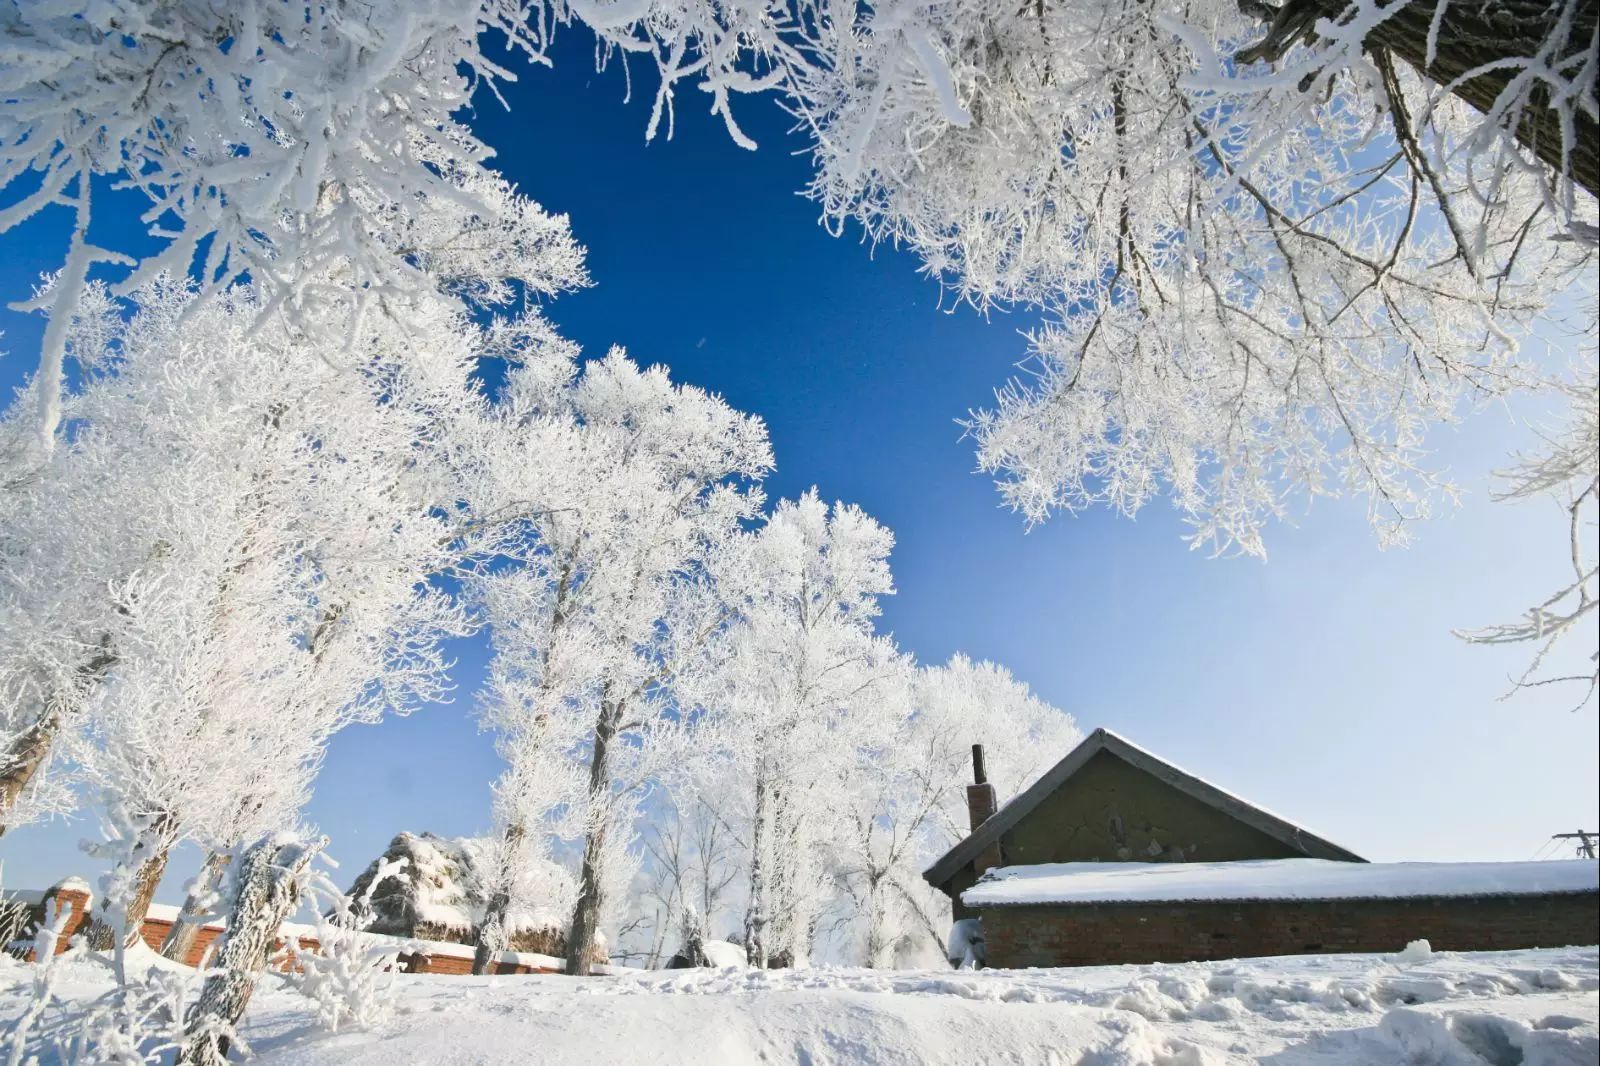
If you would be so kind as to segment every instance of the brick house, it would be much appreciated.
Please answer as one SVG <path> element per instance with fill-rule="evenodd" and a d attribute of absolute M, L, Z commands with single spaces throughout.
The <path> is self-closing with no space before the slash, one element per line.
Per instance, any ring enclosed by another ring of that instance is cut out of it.
<path fill-rule="evenodd" d="M 997 810 L 993 786 L 985 781 L 981 750 L 974 748 L 975 783 L 967 788 L 972 832 L 924 872 L 924 879 L 950 897 L 954 920 L 979 918 L 989 965 L 1007 967 L 1166 962 L 1321 952 L 1397 951 L 1411 940 L 1427 939 L 1439 950 L 1485 950 L 1595 943 L 1600 919 L 1600 867 L 1591 861 L 1547 863 L 1377 864 L 1235 796 L 1104 729 L 1097 730 L 1025 791 Z"/>

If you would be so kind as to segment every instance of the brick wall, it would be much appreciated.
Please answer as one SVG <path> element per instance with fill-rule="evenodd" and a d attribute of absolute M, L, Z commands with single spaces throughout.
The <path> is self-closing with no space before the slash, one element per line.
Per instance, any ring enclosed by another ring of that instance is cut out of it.
<path fill-rule="evenodd" d="M 58 906 L 68 908 L 70 913 L 60 932 L 56 944 L 56 954 L 64 953 L 70 946 L 72 938 L 80 933 L 87 933 L 93 918 L 91 893 L 78 887 L 57 885 L 48 891 L 39 905 L 33 908 L 30 917 L 30 928 L 37 928 L 44 918 L 47 901 L 54 899 Z M 208 923 L 199 929 L 183 962 L 191 966 L 198 966 L 207 956 L 223 931 L 223 926 Z M 151 950 L 158 952 L 174 922 L 163 918 L 147 917 L 140 928 L 140 937 Z M 282 937 L 269 963 L 274 969 L 294 970 L 292 957 L 287 950 Z M 315 937 L 302 936 L 297 939 L 301 949 L 315 951 L 321 946 Z M 33 958 L 31 950 L 26 957 Z"/>
<path fill-rule="evenodd" d="M 69 908 L 69 916 L 62 928 L 56 946 L 56 954 L 66 952 L 74 935 L 87 932 L 92 918 L 92 898 L 89 892 L 70 882 L 48 890 L 39 904 L 32 908 L 30 930 L 37 927 L 44 917 L 47 902 L 53 898 L 60 907 Z M 471 973 L 471 956 L 462 957 L 461 945 L 419 941 L 419 950 L 399 955 L 400 972 L 425 974 L 466 975 Z M 220 925 L 206 924 L 198 932 L 184 964 L 196 967 L 204 960 L 223 931 Z M 491 972 L 497 974 L 557 973 L 558 969 L 514 957 L 497 960 Z M 173 923 L 167 919 L 146 917 L 140 931 L 141 938 L 154 951 L 158 951 Z M 291 971 L 296 968 L 281 936 L 269 964 L 274 969 Z M 317 951 L 321 945 L 315 937 L 302 936 L 297 939 L 302 951 Z M 31 960 L 31 949 L 25 956 Z"/>
<path fill-rule="evenodd" d="M 1436 950 L 1499 950 L 1593 944 L 1600 938 L 1600 893 L 1529 896 L 1371 900 L 1180 903 L 1130 903 L 987 907 L 980 911 L 990 967 L 1067 966 L 1188 961 L 1300 954 L 1397 951 L 1414 939 L 1427 939 Z"/>

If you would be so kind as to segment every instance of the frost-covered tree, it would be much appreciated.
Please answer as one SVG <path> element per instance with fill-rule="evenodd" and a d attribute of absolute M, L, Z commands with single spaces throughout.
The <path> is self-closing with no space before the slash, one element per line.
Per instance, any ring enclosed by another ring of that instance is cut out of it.
<path fill-rule="evenodd" d="M 831 852 L 839 899 L 834 908 L 845 915 L 864 964 L 880 968 L 907 959 L 936 957 L 947 932 L 947 901 L 923 881 L 921 871 L 969 831 L 965 786 L 970 782 L 972 744 L 983 744 L 990 776 L 1003 803 L 1017 795 L 1075 746 L 1082 737 L 1073 717 L 1043 702 L 1001 665 L 974 661 L 958 652 L 946 665 L 908 670 L 879 699 L 902 710 L 879 718 L 879 732 L 859 750 L 855 767 L 838 788 L 843 815 Z"/>
<path fill-rule="evenodd" d="M 698 760 L 687 781 L 677 781 L 669 801 L 649 813 L 643 840 L 644 856 L 633 897 L 633 921 L 622 931 L 611 957 L 634 960 L 645 968 L 655 968 L 681 954 L 686 963 L 697 966 L 713 964 L 706 952 L 706 941 L 727 939 L 721 933 L 732 926 L 738 901 L 736 894 L 743 870 L 739 862 L 738 845 L 731 828 L 707 796 L 716 795 L 727 764 L 719 753 L 701 748 L 701 754 L 713 756 Z M 636 946 L 626 942 L 629 931 L 635 931 Z"/>
<path fill-rule="evenodd" d="M 918 774 L 939 788 L 935 856 L 969 833 L 965 786 L 971 782 L 971 746 L 978 743 L 984 746 L 986 772 L 1002 804 L 1020 794 L 1083 739 L 1074 716 L 1047 703 L 1003 666 L 957 653 L 944 665 L 921 668 L 915 680 L 916 714 L 913 733 L 917 750 Z"/>
<path fill-rule="evenodd" d="M 814 94 L 819 174 L 812 190 L 834 220 L 857 219 L 871 236 L 908 245 L 943 284 L 972 303 L 1039 305 L 1048 323 L 1031 337 L 1029 372 L 971 422 L 983 466 L 1001 477 L 1005 498 L 1031 521 L 1101 501 L 1128 513 L 1166 492 L 1194 525 L 1195 543 L 1261 554 L 1261 527 L 1303 497 L 1349 491 L 1367 497 L 1379 529 L 1395 535 L 1450 488 L 1428 466 L 1423 444 L 1429 426 L 1456 417 L 1466 403 L 1535 381 L 1516 357 L 1516 337 L 1559 291 L 1585 285 L 1595 204 L 1497 133 L 1512 111 L 1481 115 L 1383 46 L 1362 51 L 1406 19 L 1423 18 L 1417 56 L 1441 57 L 1461 43 L 1444 34 L 1457 20 L 1502 17 L 1484 4 L 1352 4 L 1347 21 L 1300 22 L 1300 43 L 1251 64 L 1270 5 L 1223 2 L 1197 7 L 1114 0 L 1104 3 L 1048 2 L 995 10 L 980 3 L 941 5 L 929 14 L 944 74 L 923 79 L 905 59 L 885 78 L 869 24 L 856 62 L 827 70 Z M 1573 3 L 1519 13 L 1552 50 L 1486 73 L 1519 71 L 1501 104 L 1555 109 L 1567 146 L 1582 155 L 1573 129 L 1594 123 L 1595 30 Z"/>
<path fill-rule="evenodd" d="M 1419 448 L 1423 432 L 1467 401 L 1520 384 L 1512 339 L 1551 295 L 1579 278 L 1595 235 L 1598 35 L 1593 4 L 1327 0 L 1223 0 L 1188 6 L 1129 0 L 1053 0 L 998 10 L 977 0 L 878 5 L 792 0 L 752 9 L 700 0 L 483 0 L 459 6 L 424 0 L 323 4 L 310 14 L 269 0 L 227 5 L 119 0 L 85 13 L 50 3 L 7 10 L 0 37 L 9 110 L 0 128 L 1 229 L 63 203 L 79 219 L 60 280 L 37 303 L 70 309 L 95 262 L 133 262 L 124 251 L 96 247 L 88 233 L 93 175 L 111 176 L 145 193 L 161 251 L 137 262 L 128 285 L 158 269 L 195 270 L 210 286 L 249 274 L 275 306 L 299 307 L 350 290 L 368 302 L 418 288 L 449 289 L 495 303 L 504 289 L 474 282 L 480 235 L 493 235 L 500 277 L 526 275 L 516 202 L 486 168 L 487 149 L 453 116 L 513 70 L 485 56 L 485 37 L 507 46 L 512 64 L 544 61 L 554 27 L 578 23 L 598 35 L 599 52 L 654 64 L 659 84 L 647 132 L 670 131 L 677 85 L 696 81 L 738 144 L 754 147 L 732 117 L 736 95 L 776 92 L 813 139 L 818 174 L 811 190 L 835 226 L 856 218 L 870 236 L 908 244 L 938 278 L 972 301 L 1042 304 L 1054 318 L 1032 341 L 1033 373 L 973 421 L 982 461 L 1031 520 L 1100 500 L 1133 511 L 1158 491 L 1171 492 L 1205 544 L 1261 552 L 1260 527 L 1301 495 L 1347 490 L 1368 496 L 1375 520 L 1391 535 L 1447 490 Z M 56 314 L 44 346 L 45 378 L 58 379 L 68 314 Z M 40 390 L 47 429 L 55 423 L 51 389 Z M 437 242 L 469 255 L 427 252 Z"/>
<path fill-rule="evenodd" d="M 104 368 L 66 401 L 71 436 L 10 497 L 23 521 L 11 526 L 0 602 L 9 620 L 0 666 L 8 690 L 28 698 L 6 702 L 6 740 L 38 735 L 42 721 L 70 743 L 38 766 L 71 770 L 125 811 L 139 833 L 123 835 L 139 860 L 125 917 L 136 924 L 179 838 L 221 851 L 294 823 L 329 736 L 339 729 L 436 698 L 444 691 L 443 638 L 465 631 L 461 609 L 428 581 L 454 565 L 468 521 L 454 456 L 460 426 L 476 430 L 483 402 L 469 376 L 483 338 L 448 301 L 414 304 L 405 321 L 373 315 L 353 348 L 337 325 L 295 334 L 264 325 L 248 291 L 234 290 L 197 307 L 191 287 L 158 284 L 136 295 L 137 314 L 126 320 L 108 311 Z M 69 721 L 31 679 L 79 674 L 87 643 L 111 660 Z M 426 344 L 427 360 L 392 358 L 398 345 Z"/>
<path fill-rule="evenodd" d="M 716 720 L 716 735 L 730 755 L 730 786 L 712 801 L 727 804 L 722 816 L 746 834 L 748 896 L 743 937 L 750 962 L 757 967 L 809 958 L 829 880 L 826 853 L 858 758 L 883 738 L 898 709 L 891 697 L 896 676 L 904 668 L 890 641 L 874 632 L 881 598 L 894 592 L 887 560 L 894 541 L 891 532 L 853 505 L 825 505 L 814 490 L 795 501 L 780 501 L 762 527 L 730 544 L 717 563 L 717 587 L 732 619 L 718 641 L 715 666 L 696 695 Z"/>
<path fill-rule="evenodd" d="M 680 762 L 689 721 L 675 711 L 670 689 L 677 675 L 701 651 L 721 620 L 720 606 L 706 591 L 706 559 L 760 509 L 759 480 L 772 465 L 764 426 L 711 394 L 672 382 L 663 368 L 641 369 L 617 349 L 573 376 L 559 356 L 530 363 L 514 372 L 500 401 L 501 417 L 531 434 L 484 461 L 486 468 L 509 469 L 508 484 L 547 456 L 540 441 L 566 440 L 552 451 L 573 475 L 555 491 L 501 488 L 504 496 L 536 495 L 542 501 L 499 547 L 503 562 L 485 569 L 476 582 L 495 647 L 486 717 L 509 764 L 495 795 L 501 835 L 513 857 L 554 803 L 571 805 L 583 843 L 579 888 L 567 942 L 568 973 L 588 973 L 611 882 L 624 882 L 633 813 L 644 789 Z M 479 960 L 486 961 L 501 930 L 493 911 L 480 928 Z M 511 902 L 503 891 L 495 896 L 501 913 Z"/>
<path fill-rule="evenodd" d="M 363 312 L 425 293 L 445 292 L 484 305 L 504 305 L 523 290 L 544 292 L 578 266 L 563 223 L 538 211 L 483 165 L 490 152 L 454 115 L 479 87 L 505 73 L 479 50 L 479 34 L 497 31 L 525 55 L 542 49 L 545 29 L 528 3 L 504 0 L 465 4 L 402 0 L 374 4 L 338 2 L 307 8 L 266 0 L 223 5 L 118 0 L 89 10 L 53 3 L 13 6 L 0 13 L 0 152 L 0 234 L 46 209 L 61 207 L 73 213 L 72 233 L 56 283 L 25 306 L 52 309 L 44 339 L 37 399 L 47 447 L 61 419 L 59 399 L 66 338 L 92 269 L 101 264 L 129 268 L 117 291 L 128 294 L 163 272 L 196 277 L 211 295 L 246 277 L 258 288 L 260 309 L 285 309 L 297 316 L 320 307 L 358 305 L 348 335 L 356 337 Z M 142 257 L 92 243 L 92 197 L 109 182 L 139 191 L 149 205 L 142 218 L 158 250 Z M 553 264 L 551 242 L 569 257 Z"/>
<path fill-rule="evenodd" d="M 1579 706 L 1586 704 L 1600 686 L 1600 650 L 1590 653 L 1588 673 L 1540 676 L 1548 656 L 1566 637 L 1587 635 L 1590 648 L 1596 646 L 1596 609 L 1600 602 L 1600 572 L 1595 553 L 1596 508 L 1600 505 L 1600 372 L 1593 365 L 1560 387 L 1570 405 L 1564 422 L 1543 432 L 1544 445 L 1536 454 L 1518 456 L 1516 465 L 1500 474 L 1503 487 L 1496 498 L 1509 502 L 1551 497 L 1565 510 L 1571 578 L 1515 621 L 1479 629 L 1457 631 L 1457 635 L 1470 642 L 1482 644 L 1534 644 L 1538 647 L 1528 667 L 1515 679 L 1507 697 L 1523 688 L 1552 684 L 1576 683 L 1585 690 Z"/>
<path fill-rule="evenodd" d="M 1515 338 L 1554 293 L 1582 280 L 1595 237 L 1598 34 L 1590 2 L 1226 0 L 1187 6 L 1130 0 L 1053 0 L 998 10 L 977 0 L 875 5 L 793 0 L 753 9 L 698 0 L 485 0 L 453 6 L 426 0 L 323 4 L 309 15 L 268 0 L 226 6 L 122 0 L 84 12 L 48 3 L 6 11 L 0 36 L 9 109 L 0 128 L 1 229 L 57 204 L 78 217 L 60 279 L 36 304 L 71 309 L 95 263 L 133 261 L 89 239 L 91 177 L 113 177 L 145 193 L 162 250 L 137 262 L 127 285 L 159 269 L 194 270 L 211 286 L 248 274 L 275 305 L 293 310 L 352 291 L 369 304 L 422 287 L 496 303 L 508 290 L 476 281 L 483 234 L 507 276 L 538 279 L 512 196 L 486 167 L 487 149 L 453 116 L 521 62 L 543 62 L 555 27 L 577 23 L 597 34 L 599 54 L 652 63 L 659 81 L 647 132 L 671 131 L 676 86 L 695 81 L 738 143 L 754 147 L 733 118 L 738 95 L 775 92 L 812 139 L 818 174 L 811 190 L 836 228 L 855 218 L 872 238 L 905 243 L 957 294 L 978 303 L 1036 303 L 1050 319 L 1031 341 L 1030 372 L 972 420 L 982 462 L 1029 520 L 1102 501 L 1130 512 L 1165 491 L 1195 526 L 1196 544 L 1262 553 L 1262 526 L 1304 498 L 1339 491 L 1364 495 L 1384 535 L 1395 536 L 1452 490 L 1421 450 L 1426 430 L 1469 403 L 1534 381 L 1515 357 Z M 55 315 L 44 345 L 45 379 L 58 379 L 68 314 Z M 40 389 L 46 429 L 56 424 L 51 389 Z M 485 37 L 507 46 L 510 61 L 486 58 Z"/>
<path fill-rule="evenodd" d="M 176 1061 L 185 1066 L 224 1066 L 236 1031 L 259 977 L 276 945 L 279 928 L 301 903 L 312 875 L 309 866 L 326 845 L 326 838 L 308 840 L 287 831 L 262 838 L 241 855 L 231 886 L 233 919 L 221 937 L 215 959 L 198 994 L 184 1014 L 184 1040 Z"/>

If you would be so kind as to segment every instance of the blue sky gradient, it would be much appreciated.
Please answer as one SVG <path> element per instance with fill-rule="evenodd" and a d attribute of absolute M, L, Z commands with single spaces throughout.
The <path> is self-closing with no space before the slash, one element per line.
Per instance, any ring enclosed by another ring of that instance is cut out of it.
<path fill-rule="evenodd" d="M 651 82 L 638 76 L 631 104 L 619 69 L 593 73 L 589 41 L 569 32 L 553 70 L 533 70 L 505 89 L 512 113 L 486 98 L 474 123 L 514 182 L 549 209 L 570 214 L 596 287 L 554 302 L 550 317 L 594 357 L 614 342 L 768 421 L 778 462 L 768 497 L 794 496 L 815 483 L 825 497 L 858 503 L 896 532 L 897 595 L 886 605 L 882 626 L 924 663 L 961 651 L 1002 662 L 1088 730 L 1101 725 L 1374 859 L 1527 859 L 1555 832 L 1594 828 L 1600 801 L 1596 707 L 1569 712 L 1577 692 L 1549 688 L 1497 702 L 1528 651 L 1467 647 L 1449 630 L 1507 619 L 1563 579 L 1563 517 L 1554 503 L 1492 504 L 1485 473 L 1535 437 L 1505 409 L 1486 410 L 1433 442 L 1469 493 L 1462 507 L 1422 527 L 1415 548 L 1380 552 L 1359 501 L 1327 502 L 1269 536 L 1270 561 L 1214 560 L 1186 549 L 1178 516 L 1159 500 L 1133 521 L 1098 510 L 1029 530 L 1000 503 L 956 422 L 1013 372 L 1029 317 L 951 309 L 907 255 L 828 236 L 799 191 L 809 171 L 783 116 L 767 99 L 747 99 L 736 113 L 761 150 L 736 148 L 697 90 L 680 93 L 676 138 L 644 144 Z M 334 742 L 307 815 L 327 833 L 350 878 L 400 829 L 458 835 L 486 830 L 497 759 L 472 714 L 484 643 L 459 641 L 456 700 L 375 726 L 349 729 Z M 0 845 L 9 886 L 40 886 L 93 868 L 76 844 L 96 831 L 91 817 L 7 833 Z M 13 300 L 66 250 L 64 211 L 0 238 L 0 293 Z M 39 320 L 0 310 L 0 387 L 8 389 L 35 368 Z M 97 200 L 110 243 L 131 230 L 138 202 Z M 158 896 L 176 902 L 193 858 L 185 855 Z"/>

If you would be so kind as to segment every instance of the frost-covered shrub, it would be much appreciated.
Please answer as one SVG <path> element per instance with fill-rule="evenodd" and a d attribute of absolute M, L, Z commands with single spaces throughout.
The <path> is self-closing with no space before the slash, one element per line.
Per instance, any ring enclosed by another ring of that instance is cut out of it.
<path fill-rule="evenodd" d="M 359 896 L 346 896 L 321 872 L 308 880 L 307 901 L 315 911 L 319 950 L 302 950 L 296 941 L 291 947 L 299 973 L 290 978 L 294 986 L 314 1003 L 319 1024 L 334 1032 L 342 1028 L 373 1029 L 392 1016 L 400 955 L 417 949 L 415 943 L 366 932 L 371 920 L 373 893 L 384 880 L 400 872 L 407 860 L 382 861 Z"/>
<path fill-rule="evenodd" d="M 200 985 L 197 974 L 154 968 L 85 1006 L 77 1005 L 70 1011 L 62 1009 L 58 1026 L 42 1031 L 43 1042 L 64 1066 L 158 1063 L 169 1061 L 168 1054 L 184 1046 L 183 1020 L 186 1006 Z M 236 1048 L 248 1051 L 230 1026 L 226 1034 Z"/>
<path fill-rule="evenodd" d="M 56 992 L 63 970 L 86 956 L 87 948 L 81 940 L 60 956 L 54 952 L 71 911 L 52 899 L 33 942 L 35 964 L 26 1004 L 0 1039 L 0 1052 L 9 1066 L 49 1061 L 68 1066 L 95 1066 L 114 1063 L 123 1066 L 170 1061 L 169 1054 L 182 1047 L 186 1005 L 193 1000 L 200 984 L 200 974 L 176 968 L 135 968 L 109 992 L 88 1002 L 68 1000 Z M 225 1035 L 238 1047 L 247 1051 L 229 1026 Z"/>
<path fill-rule="evenodd" d="M 30 995 L 23 1009 L 4 1034 L 0 1047 L 6 1054 L 6 1061 L 12 1066 L 31 1059 L 26 1053 L 31 1045 L 30 1038 L 55 1001 L 55 987 L 60 970 L 56 950 L 57 941 L 71 912 L 56 899 L 46 900 L 44 918 L 37 931 L 33 948 L 38 964 L 34 969 Z M 81 946 L 75 946 L 69 954 L 82 955 Z"/>
<path fill-rule="evenodd" d="M 17 953 L 26 943 L 23 937 L 30 915 L 29 907 L 22 900 L 7 897 L 4 888 L 4 864 L 0 862 L 0 951 Z"/>

